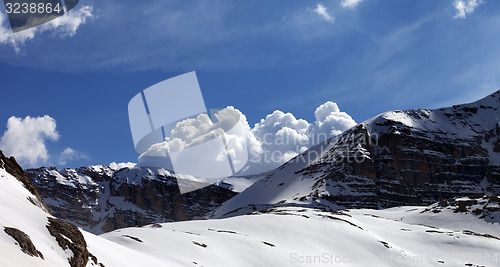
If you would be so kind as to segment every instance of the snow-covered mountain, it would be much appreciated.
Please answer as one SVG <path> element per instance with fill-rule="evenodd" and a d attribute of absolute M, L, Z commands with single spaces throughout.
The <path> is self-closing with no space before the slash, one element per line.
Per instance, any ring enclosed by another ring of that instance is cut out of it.
<path fill-rule="evenodd" d="M 70 169 L 42 168 L 26 170 L 26 174 L 39 191 L 42 198 L 52 211 L 54 215 L 70 222 L 88 231 L 98 234 L 120 228 L 165 222 L 188 220 L 196 218 L 202 218 L 214 210 L 222 203 L 235 195 L 229 184 L 212 185 L 198 190 L 183 194 L 179 192 L 178 181 L 196 183 L 196 180 L 189 180 L 191 177 L 179 177 L 161 168 L 142 167 L 124 168 L 117 170 L 105 165 L 99 165 Z"/>
<path fill-rule="evenodd" d="M 7 159 L 0 153 L 0 226 L 5 230 L 0 232 L 0 266 L 70 266 L 74 267 L 93 266 L 119 267 L 148 266 L 322 266 L 334 265 L 355 266 L 498 266 L 500 262 L 500 198 L 496 196 L 452 199 L 439 202 L 427 207 L 400 207 L 384 210 L 359 209 L 355 210 L 333 210 L 296 207 L 276 207 L 230 218 L 153 224 L 142 227 L 120 229 L 98 236 L 80 229 L 51 215 L 20 167 L 13 158 Z"/>
<path fill-rule="evenodd" d="M 402 111 L 392 111 L 381 114 L 354 127 L 328 142 L 314 147 L 286 163 L 232 199 L 223 204 L 212 216 L 217 218 L 243 214 L 271 207 L 289 205 L 315 207 L 325 207 L 333 209 L 346 208 L 371 208 L 376 209 L 407 205 L 429 205 L 440 200 L 476 194 L 500 194 L 500 90 L 476 102 L 433 110 L 421 109 Z"/>

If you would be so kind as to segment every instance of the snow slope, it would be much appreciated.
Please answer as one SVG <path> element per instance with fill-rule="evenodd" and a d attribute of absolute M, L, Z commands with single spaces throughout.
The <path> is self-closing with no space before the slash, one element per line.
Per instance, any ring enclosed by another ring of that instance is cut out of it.
<path fill-rule="evenodd" d="M 45 211 L 42 204 L 35 197 L 32 193 L 27 190 L 19 180 L 4 169 L 0 167 L 0 250 L 1 254 L 0 261 L 0 266 L 69 266 L 69 258 L 73 257 L 74 253 L 69 249 L 62 248 L 58 243 L 55 237 L 50 234 L 47 225 L 49 225 L 49 218 L 55 218 Z M 30 241 L 41 255 L 39 256 L 30 256 L 22 251 L 18 240 L 9 235 L 5 232 L 4 228 L 14 228 L 23 232 L 28 235 Z M 88 266 L 96 266 L 93 262 L 89 262 Z M 70 237 L 64 237 L 71 242 Z"/>
<path fill-rule="evenodd" d="M 120 229 L 98 236 L 81 230 L 86 242 L 85 248 L 96 261 L 89 259 L 87 266 L 125 267 L 149 266 L 355 266 L 500 266 L 500 232 L 498 208 L 499 197 L 477 199 L 457 199 L 424 207 L 402 207 L 385 210 L 372 210 L 368 209 L 336 211 L 297 207 L 277 207 L 231 218 L 154 224 L 142 227 Z M 19 243 L 3 231 L 0 232 L 0 266 L 68 266 L 74 254 L 71 250 L 62 248 L 56 238 L 49 233 L 47 226 L 53 217 L 43 210 L 43 205 L 24 186 L 19 180 L 0 167 L 0 226 L 16 228 L 26 233 L 36 249 L 43 257 L 30 256 L 22 251 Z M 63 234 L 62 238 L 71 243 L 73 239 Z"/>
<path fill-rule="evenodd" d="M 487 235 L 474 229 L 446 227 L 444 223 L 439 227 L 424 225 L 419 222 L 410 223 L 399 219 L 410 214 L 416 218 L 425 207 L 404 207 L 381 210 L 326 211 L 297 207 L 280 207 L 251 214 L 223 219 L 181 222 L 159 224 L 138 228 L 125 228 L 101 235 L 104 239 L 129 248 L 159 262 L 166 263 L 170 266 L 329 266 L 333 265 L 346 266 L 500 266 L 500 233 L 498 224 L 486 224 L 481 229 L 495 234 Z M 461 216 L 452 213 L 439 215 L 442 222 L 450 222 L 474 225 L 480 219 Z M 90 250 L 107 266 L 114 266 L 112 260 L 108 261 L 108 254 L 99 254 L 100 240 L 90 240 Z"/>

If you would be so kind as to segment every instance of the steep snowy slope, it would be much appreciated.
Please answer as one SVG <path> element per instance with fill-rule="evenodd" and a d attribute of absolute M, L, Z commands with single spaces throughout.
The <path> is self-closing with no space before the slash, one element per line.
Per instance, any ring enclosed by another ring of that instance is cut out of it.
<path fill-rule="evenodd" d="M 32 186 L 24 175 L 21 168 L 16 162 L 14 158 L 6 158 L 0 151 L 0 262 L 0 266 L 99 266 L 98 260 L 87 250 L 87 246 L 82 234 L 76 227 L 52 216 L 38 196 Z"/>
<path fill-rule="evenodd" d="M 386 112 L 362 123 L 324 144 L 319 145 L 307 151 L 288 162 L 226 203 L 214 213 L 214 217 L 234 216 L 277 205 L 305 205 L 313 207 L 344 208 L 385 208 L 403 205 L 428 205 L 443 199 L 476 194 L 500 194 L 500 93 L 498 91 L 476 102 L 433 110 L 422 109 Z"/>
<path fill-rule="evenodd" d="M 70 169 L 42 168 L 26 170 L 26 174 L 39 191 L 42 198 L 56 216 L 66 220 L 88 231 L 98 234 L 120 228 L 163 222 L 187 220 L 204 217 L 216 208 L 223 202 L 237 194 L 229 189 L 227 184 L 213 185 L 184 194 L 179 193 L 178 180 L 187 183 L 198 183 L 194 178 L 187 176 L 179 177 L 162 168 L 143 167 L 125 168 L 116 170 L 104 165 L 100 165 Z"/>

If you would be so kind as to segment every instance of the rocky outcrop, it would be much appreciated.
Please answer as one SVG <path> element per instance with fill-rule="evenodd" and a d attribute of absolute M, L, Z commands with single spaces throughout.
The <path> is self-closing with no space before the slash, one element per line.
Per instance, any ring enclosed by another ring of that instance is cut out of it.
<path fill-rule="evenodd" d="M 85 267 L 91 258 L 94 264 L 98 265 L 103 267 L 103 264 L 98 263 L 97 258 L 90 253 L 87 248 L 87 244 L 82 234 L 77 227 L 72 224 L 56 218 L 49 217 L 48 219 L 49 223 L 46 227 L 51 235 L 55 237 L 57 242 L 62 249 L 65 250 L 69 249 L 72 252 L 73 256 L 68 259 L 69 263 L 71 267 Z"/>
<path fill-rule="evenodd" d="M 446 210 L 450 210 L 456 213 L 472 214 L 479 217 L 479 218 L 491 223 L 500 223 L 500 196 L 476 196 L 457 198 L 448 199 L 442 200 L 438 203 L 433 204 L 426 209 L 421 212 L 423 213 L 427 212 L 438 213 L 442 212 Z"/>
<path fill-rule="evenodd" d="M 9 227 L 5 227 L 4 232 L 16 240 L 17 243 L 21 249 L 22 252 L 31 256 L 35 257 L 39 257 L 43 259 L 44 259 L 43 254 L 39 251 L 36 248 L 31 239 L 27 234 L 20 230 L 16 228 Z"/>
<path fill-rule="evenodd" d="M 116 170 L 104 165 L 69 169 L 43 168 L 26 170 L 27 175 L 40 192 L 42 197 L 52 210 L 55 216 L 69 221 L 88 231 L 99 234 L 120 228 L 138 226 L 155 223 L 190 220 L 196 218 L 204 218 L 222 203 L 235 195 L 234 191 L 215 185 L 210 186 L 181 195 L 177 182 L 177 178 L 169 172 L 160 168 L 139 167 Z"/>

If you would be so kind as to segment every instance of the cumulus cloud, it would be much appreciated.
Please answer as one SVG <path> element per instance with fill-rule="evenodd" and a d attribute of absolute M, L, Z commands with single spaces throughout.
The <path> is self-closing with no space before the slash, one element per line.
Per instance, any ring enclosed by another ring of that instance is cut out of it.
<path fill-rule="evenodd" d="M 53 20 L 33 28 L 28 29 L 17 33 L 12 33 L 6 13 L 0 12 L 0 44 L 7 44 L 12 46 L 18 53 L 24 43 L 35 38 L 36 35 L 45 32 L 54 32 L 66 36 L 72 36 L 76 34 L 77 29 L 89 19 L 93 17 L 93 6 L 83 6 L 78 9 L 73 9 L 66 14 Z"/>
<path fill-rule="evenodd" d="M 119 163 L 113 162 L 109 164 L 109 166 L 111 169 L 118 170 L 124 168 L 133 168 L 137 165 L 136 163 L 128 162 L 123 162 Z"/>
<path fill-rule="evenodd" d="M 327 9 L 323 4 L 319 3 L 318 3 L 316 7 L 313 11 L 317 14 L 319 15 L 327 21 L 333 23 L 334 23 L 335 19 L 334 17 L 330 15 L 327 11 Z"/>
<path fill-rule="evenodd" d="M 345 8 L 349 8 L 353 9 L 354 8 L 364 0 L 342 0 L 341 2 L 341 6 Z"/>
<path fill-rule="evenodd" d="M 260 172 L 270 170 L 278 167 L 282 164 L 311 147 L 329 139 L 356 125 L 356 122 L 346 112 L 341 112 L 337 104 L 329 101 L 317 107 L 315 114 L 315 121 L 310 123 L 302 119 L 297 119 L 292 113 L 284 113 L 278 110 L 269 115 L 254 126 L 252 132 L 256 138 L 261 143 L 262 149 L 261 153 L 254 153 L 250 159 L 249 169 L 255 169 L 251 172 Z"/>
<path fill-rule="evenodd" d="M 467 15 L 468 15 L 472 14 L 477 7 L 484 2 L 481 0 L 455 0 L 453 4 L 457 12 L 454 18 L 460 18 L 465 19 Z"/>
<path fill-rule="evenodd" d="M 59 157 L 58 164 L 62 165 L 66 165 L 68 162 L 78 160 L 85 159 L 89 159 L 89 156 L 85 153 L 75 150 L 69 147 L 67 147 L 60 155 Z"/>
<path fill-rule="evenodd" d="M 32 117 L 28 116 L 23 119 L 13 116 L 8 119 L 7 125 L 7 129 L 0 140 L 0 147 L 6 155 L 13 155 L 22 164 L 26 164 L 32 166 L 46 162 L 49 157 L 45 143 L 48 141 L 57 141 L 59 138 L 59 134 L 56 129 L 56 121 L 48 115 L 41 117 Z"/>
<path fill-rule="evenodd" d="M 250 161 L 258 164 L 252 164 L 254 168 L 262 168 L 262 170 L 279 166 L 279 165 L 293 157 L 299 152 L 305 151 L 309 146 L 309 137 L 307 131 L 310 125 L 308 122 L 302 119 L 296 119 L 294 115 L 290 113 L 285 113 L 276 109 L 272 114 L 267 115 L 266 118 L 257 123 L 252 130 L 253 134 L 262 145 L 263 152 L 259 154 L 253 152 Z"/>
<path fill-rule="evenodd" d="M 194 146 L 199 145 L 223 135 L 227 151 L 220 151 L 216 158 L 223 160 L 228 154 L 236 161 L 232 162 L 237 165 L 241 157 L 237 157 L 237 155 L 247 154 L 248 148 L 259 153 L 261 152 L 260 144 L 250 130 L 246 117 L 238 110 L 230 106 L 215 113 L 213 120 L 206 114 L 200 114 L 193 118 L 189 118 L 178 122 L 172 130 L 168 134 L 163 142 L 152 145 L 147 151 L 140 155 L 139 160 L 139 165 L 162 166 L 170 166 L 160 157 L 168 157 L 170 153 L 175 153 Z"/>
<path fill-rule="evenodd" d="M 139 157 L 139 164 L 145 166 L 160 166 L 172 169 L 176 167 L 170 165 L 162 158 L 169 157 L 169 153 L 178 152 L 191 146 L 198 145 L 212 138 L 212 133 L 209 129 L 221 129 L 225 134 L 225 140 L 229 151 L 225 151 L 234 159 L 243 153 L 248 154 L 248 162 L 238 174 L 244 175 L 264 172 L 276 168 L 309 148 L 337 135 L 351 127 L 357 124 L 347 113 L 341 111 L 336 103 L 329 101 L 315 109 L 315 121 L 311 123 L 302 119 L 298 119 L 292 114 L 276 110 L 251 128 L 248 123 L 245 115 L 233 107 L 224 109 L 215 114 L 216 122 L 212 123 L 208 115 L 201 114 L 194 118 L 187 119 L 178 123 L 163 142 L 152 145 L 148 150 Z M 240 120 L 239 126 L 230 131 L 236 119 Z M 197 164 L 194 158 L 190 164 Z M 232 162 L 237 165 L 243 162 Z"/>
<path fill-rule="evenodd" d="M 345 112 L 341 112 L 337 104 L 329 101 L 321 105 L 316 109 L 315 114 L 316 121 L 310 125 L 308 131 L 309 135 L 317 134 L 318 135 L 322 134 L 329 137 L 335 136 L 350 128 L 356 124 L 352 117 Z"/>

